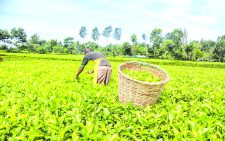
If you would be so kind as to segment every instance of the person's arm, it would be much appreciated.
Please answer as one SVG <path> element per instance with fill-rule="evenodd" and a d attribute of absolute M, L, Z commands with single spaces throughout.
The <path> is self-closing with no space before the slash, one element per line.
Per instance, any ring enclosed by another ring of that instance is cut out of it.
<path fill-rule="evenodd" d="M 87 64 L 89 60 L 86 58 L 84 58 L 80 67 L 75 77 L 77 80 L 80 74 L 84 69 L 84 68 Z"/>
<path fill-rule="evenodd" d="M 84 67 L 80 67 L 77 73 L 75 78 L 78 79 L 79 76 L 82 71 L 83 71 Z"/>

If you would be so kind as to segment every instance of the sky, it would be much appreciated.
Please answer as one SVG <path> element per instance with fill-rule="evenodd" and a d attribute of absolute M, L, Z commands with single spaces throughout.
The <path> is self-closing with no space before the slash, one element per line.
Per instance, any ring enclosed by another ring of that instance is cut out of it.
<path fill-rule="evenodd" d="M 79 31 L 82 26 L 86 26 L 88 33 L 87 37 L 85 41 L 91 40 L 91 32 L 94 27 L 98 27 L 101 34 L 106 26 L 111 26 L 114 28 L 118 27 L 122 28 L 122 33 L 121 42 L 130 41 L 130 36 L 135 33 L 138 37 L 138 41 L 142 41 L 141 36 L 144 32 L 148 38 L 153 28 L 158 28 L 162 29 L 163 35 L 177 28 L 184 29 L 188 32 L 188 40 L 199 40 L 203 39 L 207 40 L 209 39 L 216 40 L 217 37 L 225 34 L 225 7 L 224 9 L 225 1 L 223 0 L 0 0 L 0 29 L 5 29 L 10 30 L 14 27 L 22 27 L 27 34 L 28 38 L 33 34 L 36 33 L 43 39 L 47 40 L 51 39 L 55 39 L 63 41 L 64 38 L 69 37 L 74 37 L 75 41 L 84 41 L 79 36 Z M 101 37 L 98 43 L 105 44 L 105 38 Z M 110 40 L 109 42 L 114 42 L 114 40 Z"/>

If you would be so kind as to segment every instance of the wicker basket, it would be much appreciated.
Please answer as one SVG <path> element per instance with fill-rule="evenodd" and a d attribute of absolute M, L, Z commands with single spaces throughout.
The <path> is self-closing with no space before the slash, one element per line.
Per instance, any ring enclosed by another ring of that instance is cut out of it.
<path fill-rule="evenodd" d="M 130 102 L 134 104 L 134 105 L 143 106 L 150 105 L 154 104 L 157 100 L 160 94 L 163 87 L 169 80 L 169 75 L 163 70 L 161 68 L 154 65 L 140 62 L 135 62 L 131 61 L 133 62 L 127 62 L 123 64 L 121 64 L 118 68 L 118 93 L 119 99 L 120 101 L 125 103 Z M 149 72 L 153 74 L 161 79 L 159 82 L 149 82 L 139 81 L 131 78 L 121 71 L 125 69 L 134 70 L 144 70 Z"/>

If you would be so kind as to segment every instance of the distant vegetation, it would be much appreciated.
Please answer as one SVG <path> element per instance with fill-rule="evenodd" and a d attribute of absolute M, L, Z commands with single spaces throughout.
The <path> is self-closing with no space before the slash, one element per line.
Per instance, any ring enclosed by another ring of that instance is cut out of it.
<path fill-rule="evenodd" d="M 55 40 L 56 39 L 46 40 L 40 39 L 39 34 L 34 34 L 27 40 L 27 34 L 23 28 L 14 28 L 9 31 L 0 28 L 0 50 L 5 50 L 8 52 L 38 53 L 42 54 L 53 53 L 74 54 L 78 54 L 82 53 L 83 49 L 86 47 L 105 53 L 106 55 L 117 56 L 126 56 L 143 57 L 154 58 L 167 59 L 207 61 L 212 61 L 225 62 L 225 35 L 219 36 L 216 41 L 210 40 L 188 41 L 188 32 L 184 29 L 174 29 L 173 31 L 163 35 L 161 29 L 157 28 L 148 33 L 142 33 L 142 39 L 137 39 L 137 34 L 132 34 L 130 38 L 132 43 L 126 42 L 118 45 L 118 41 L 120 41 L 122 34 L 122 29 L 118 27 L 113 29 L 111 26 L 106 27 L 103 32 L 99 31 L 98 27 L 93 28 L 89 34 L 88 34 L 86 26 L 81 26 L 79 33 L 73 33 L 75 34 L 79 34 L 82 39 L 81 41 L 76 41 L 73 37 L 69 37 L 65 38 L 63 42 Z M 100 36 L 104 36 L 106 40 L 106 47 L 101 46 L 97 43 Z M 93 41 L 84 42 L 87 36 L 91 36 Z M 108 38 L 113 38 L 115 42 L 108 45 Z"/>

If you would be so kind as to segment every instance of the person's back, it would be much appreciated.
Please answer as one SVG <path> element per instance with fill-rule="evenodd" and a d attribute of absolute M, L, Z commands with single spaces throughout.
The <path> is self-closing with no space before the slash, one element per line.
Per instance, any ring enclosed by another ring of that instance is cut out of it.
<path fill-rule="evenodd" d="M 79 74 L 83 71 L 84 67 L 88 64 L 89 61 L 94 61 L 95 65 L 94 70 L 94 83 L 98 83 L 99 84 L 104 83 L 105 85 L 109 83 L 110 78 L 111 74 L 111 66 L 110 64 L 103 54 L 98 52 L 92 52 L 88 49 L 87 49 L 83 52 L 85 52 L 85 55 L 81 64 L 81 66 L 77 73 L 76 78 L 78 78 Z"/>
<path fill-rule="evenodd" d="M 107 66 L 111 67 L 110 63 L 108 62 L 103 54 L 98 52 L 91 52 L 87 53 L 84 57 L 81 65 L 84 66 L 88 65 L 87 64 L 90 60 L 94 61 L 98 59 L 100 59 L 99 66 Z"/>

